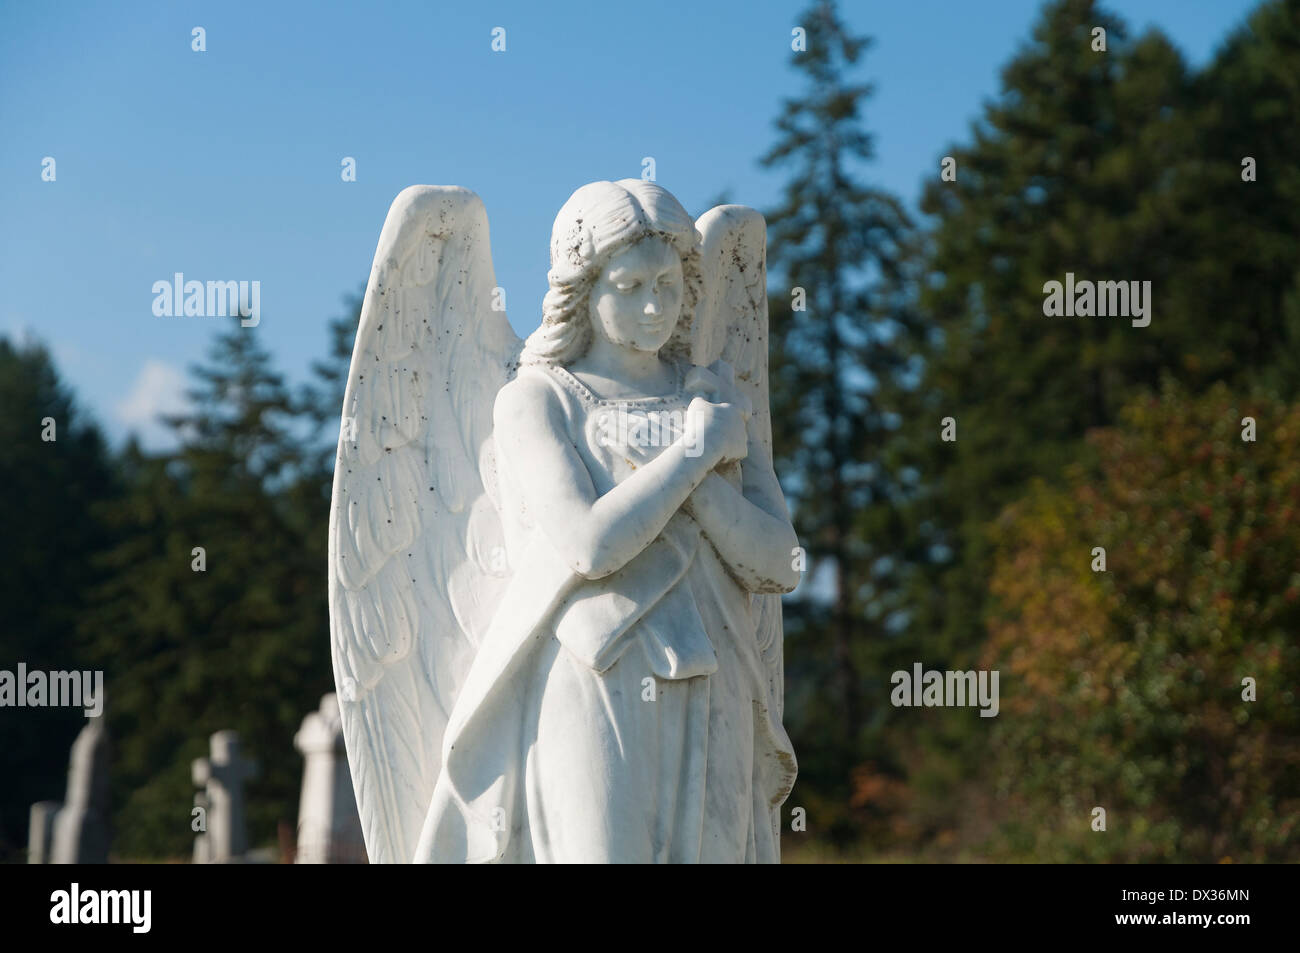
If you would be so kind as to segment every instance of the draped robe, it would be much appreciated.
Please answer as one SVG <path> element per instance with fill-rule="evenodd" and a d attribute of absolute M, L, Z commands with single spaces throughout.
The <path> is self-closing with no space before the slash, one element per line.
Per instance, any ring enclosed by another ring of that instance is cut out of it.
<path fill-rule="evenodd" d="M 498 446 L 501 508 L 513 577 L 450 713 L 441 753 L 441 768 L 414 860 L 418 862 L 779 862 L 779 809 L 794 781 L 793 748 L 780 723 L 756 638 L 757 600 L 740 586 L 690 515 L 679 509 L 656 539 L 618 571 L 600 579 L 585 579 L 565 563 L 554 545 L 529 518 L 520 488 L 529 477 L 526 461 L 509 459 Z M 562 366 L 538 365 L 521 368 L 519 375 L 543 378 L 565 421 L 566 435 L 585 463 L 599 497 L 611 489 L 678 437 L 688 401 L 679 364 L 677 392 L 666 397 L 602 401 Z M 738 467 L 718 471 L 740 490 Z"/>

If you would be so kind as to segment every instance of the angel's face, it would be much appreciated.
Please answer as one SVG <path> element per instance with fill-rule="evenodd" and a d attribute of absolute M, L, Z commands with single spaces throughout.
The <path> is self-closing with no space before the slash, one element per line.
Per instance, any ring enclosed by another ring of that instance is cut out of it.
<path fill-rule="evenodd" d="M 648 236 L 612 256 L 599 274 L 590 294 L 590 310 L 594 333 L 619 346 L 654 353 L 667 343 L 674 331 L 682 307 L 684 284 L 681 257 L 667 240 L 657 236 Z"/>

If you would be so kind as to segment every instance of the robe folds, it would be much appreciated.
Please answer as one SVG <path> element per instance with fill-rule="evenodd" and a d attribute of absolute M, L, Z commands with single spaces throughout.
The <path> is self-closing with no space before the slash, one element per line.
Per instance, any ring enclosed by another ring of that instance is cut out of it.
<path fill-rule="evenodd" d="M 656 539 L 621 569 L 598 580 L 585 579 L 566 564 L 551 541 L 529 520 L 518 486 L 529 474 L 498 451 L 501 505 L 512 578 L 454 703 L 443 739 L 440 770 L 414 861 L 595 863 L 779 861 L 779 809 L 794 782 L 796 764 L 757 642 L 757 599 L 737 583 L 692 518 L 679 510 Z M 677 438 L 690 397 L 681 386 L 670 396 L 618 401 L 600 399 L 561 366 L 539 364 L 518 372 L 544 378 L 600 496 Z M 659 434 L 652 440 L 609 441 L 611 415 L 620 415 L 621 433 Z M 638 423 L 654 418 L 656 428 L 638 431 Z"/>

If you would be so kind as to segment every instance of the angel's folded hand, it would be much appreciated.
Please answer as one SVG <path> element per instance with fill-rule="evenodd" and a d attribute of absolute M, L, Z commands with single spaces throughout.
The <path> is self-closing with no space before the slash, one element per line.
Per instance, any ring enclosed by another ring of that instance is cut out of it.
<path fill-rule="evenodd" d="M 702 397 L 695 397 L 688 406 L 683 439 L 686 452 L 689 457 L 707 456 L 714 464 L 740 460 L 748 455 L 748 438 L 746 420 L 741 411 L 732 404 L 712 402 Z"/>
<path fill-rule="evenodd" d="M 736 408 L 747 421 L 752 415 L 752 402 L 735 386 L 733 369 L 725 361 L 717 360 L 707 369 L 696 365 L 688 372 L 685 382 L 687 392 L 703 397 L 715 403 L 729 404 Z"/>

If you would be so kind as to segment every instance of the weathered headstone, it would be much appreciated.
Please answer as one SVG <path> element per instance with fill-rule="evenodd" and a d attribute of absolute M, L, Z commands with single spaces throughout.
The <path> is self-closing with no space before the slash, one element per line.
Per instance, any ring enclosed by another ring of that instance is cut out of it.
<path fill-rule="evenodd" d="M 109 747 L 107 730 L 103 717 L 95 717 L 83 728 L 72 746 L 67 791 L 63 805 L 54 818 L 50 862 L 58 864 L 107 863 L 110 838 L 109 825 L 109 781 L 108 777 Z"/>
<path fill-rule="evenodd" d="M 192 828 L 196 819 L 201 819 L 201 823 L 195 830 L 196 834 L 194 844 L 192 862 L 196 864 L 211 862 L 208 836 L 206 830 L 209 803 L 205 792 L 201 790 L 194 793 L 194 806 L 198 814 L 192 814 Z"/>
<path fill-rule="evenodd" d="M 319 710 L 308 715 L 295 737 L 295 745 L 305 758 L 298 826 L 295 863 L 364 863 L 367 857 L 347 759 L 337 696 L 331 693 L 322 698 Z"/>
<path fill-rule="evenodd" d="M 217 863 L 240 862 L 247 851 L 246 813 L 243 783 L 257 776 L 257 762 L 243 758 L 237 731 L 225 730 L 212 735 L 210 741 L 210 758 L 195 759 L 192 764 L 193 783 L 205 789 L 207 800 L 206 862 Z M 196 859 L 201 849 L 196 845 Z"/>
<path fill-rule="evenodd" d="M 51 858 L 54 823 L 57 813 L 63 807 L 59 801 L 42 801 L 32 805 L 30 811 L 28 858 L 28 864 L 47 864 L 51 862 Z"/>

